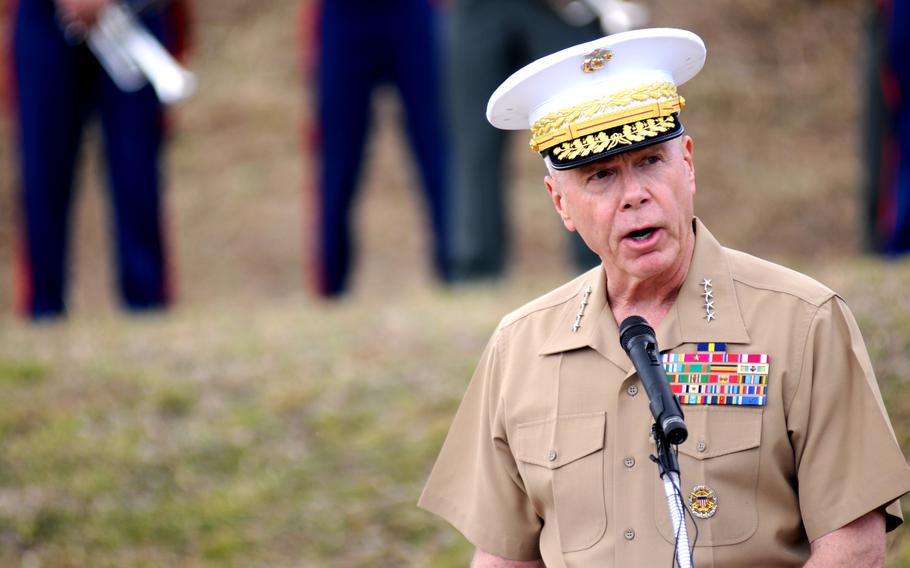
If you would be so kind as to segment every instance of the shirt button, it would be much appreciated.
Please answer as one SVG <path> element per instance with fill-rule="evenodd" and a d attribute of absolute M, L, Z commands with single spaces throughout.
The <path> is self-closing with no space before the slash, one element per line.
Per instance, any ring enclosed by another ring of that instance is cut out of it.
<path fill-rule="evenodd" d="M 635 464 L 635 460 L 634 458 L 630 456 L 631 457 L 626 457 L 624 461 L 624 465 L 628 468 L 632 468 Z"/>
<path fill-rule="evenodd" d="M 630 541 L 634 539 L 635 537 L 635 532 L 631 528 L 626 530 L 624 533 L 624 537 L 625 539 Z"/>
<path fill-rule="evenodd" d="M 638 393 L 638 386 L 634 384 L 632 385 L 631 385 L 627 388 L 627 392 L 630 397 L 635 397 Z"/>
<path fill-rule="evenodd" d="M 696 445 L 696 448 L 698 452 L 705 452 L 707 449 L 707 443 L 703 440 L 699 440 Z"/>
<path fill-rule="evenodd" d="M 552 462 L 556 460 L 558 455 L 556 451 L 552 449 L 548 452 L 547 457 L 548 461 Z"/>

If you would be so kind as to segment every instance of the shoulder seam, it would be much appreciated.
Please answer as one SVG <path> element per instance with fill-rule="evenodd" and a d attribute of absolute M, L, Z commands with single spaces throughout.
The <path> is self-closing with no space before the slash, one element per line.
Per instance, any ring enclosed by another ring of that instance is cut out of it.
<path fill-rule="evenodd" d="M 737 275 L 733 275 L 733 280 L 747 286 L 756 289 L 779 293 L 788 295 L 798 299 L 817 308 L 821 306 L 837 294 L 832 290 L 819 283 L 820 289 L 825 291 L 824 296 L 817 300 L 809 298 L 802 294 L 799 294 L 791 290 L 759 284 L 745 279 Z"/>
<path fill-rule="evenodd" d="M 808 281 L 812 282 L 818 287 L 819 293 L 814 299 L 807 294 L 802 294 L 793 290 L 767 284 L 761 284 L 746 278 L 737 272 L 735 273 L 731 269 L 731 277 L 736 282 L 760 290 L 785 294 L 791 296 L 818 308 L 837 294 L 831 288 L 811 277 L 784 266 L 762 259 L 734 249 L 723 247 L 726 257 L 734 263 L 737 256 L 744 256 L 769 265 L 784 271 L 797 274 Z"/>
<path fill-rule="evenodd" d="M 553 309 L 569 302 L 578 295 L 577 291 L 566 298 L 534 308 L 526 311 L 526 312 L 519 315 L 515 315 L 515 312 L 504 317 L 500 326 L 500 329 L 505 329 L 538 312 Z"/>
<path fill-rule="evenodd" d="M 803 338 L 801 350 L 799 355 L 801 363 L 797 380 L 797 385 L 789 404 L 785 403 L 784 414 L 787 420 L 789 420 L 790 408 L 799 390 L 803 387 L 806 362 L 805 357 L 808 348 L 808 344 L 813 326 L 818 317 L 822 307 L 832 299 L 830 298 L 816 306 L 812 314 L 806 327 L 805 337 Z"/>

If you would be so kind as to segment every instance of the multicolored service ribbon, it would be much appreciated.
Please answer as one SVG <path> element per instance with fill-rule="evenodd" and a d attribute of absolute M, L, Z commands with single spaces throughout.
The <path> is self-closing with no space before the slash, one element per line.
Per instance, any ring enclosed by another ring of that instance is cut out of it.
<path fill-rule="evenodd" d="M 725 343 L 698 343 L 697 353 L 665 353 L 662 357 L 669 381 L 671 390 L 679 399 L 681 404 L 694 405 L 724 405 L 763 406 L 766 401 L 766 393 L 769 370 L 769 358 L 767 354 L 727 353 Z"/>

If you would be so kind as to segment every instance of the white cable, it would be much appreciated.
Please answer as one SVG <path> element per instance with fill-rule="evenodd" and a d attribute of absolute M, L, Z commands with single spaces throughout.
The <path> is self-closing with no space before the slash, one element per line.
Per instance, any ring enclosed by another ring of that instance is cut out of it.
<path fill-rule="evenodd" d="M 692 562 L 687 531 L 684 514 L 683 506 L 678 489 L 679 485 L 679 478 L 677 473 L 673 472 L 668 472 L 663 478 L 664 488 L 673 528 L 674 535 L 676 535 L 676 554 L 677 562 L 680 568 L 692 568 Z"/>

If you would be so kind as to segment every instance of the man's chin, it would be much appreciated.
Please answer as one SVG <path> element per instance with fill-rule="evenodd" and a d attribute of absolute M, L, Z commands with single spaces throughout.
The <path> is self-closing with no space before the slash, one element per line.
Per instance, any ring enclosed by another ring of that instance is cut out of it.
<path fill-rule="evenodd" d="M 638 281 L 642 281 L 652 279 L 660 279 L 667 276 L 675 267 L 674 261 L 675 257 L 666 251 L 656 250 L 639 255 L 625 264 L 624 270 L 627 274 Z"/>

